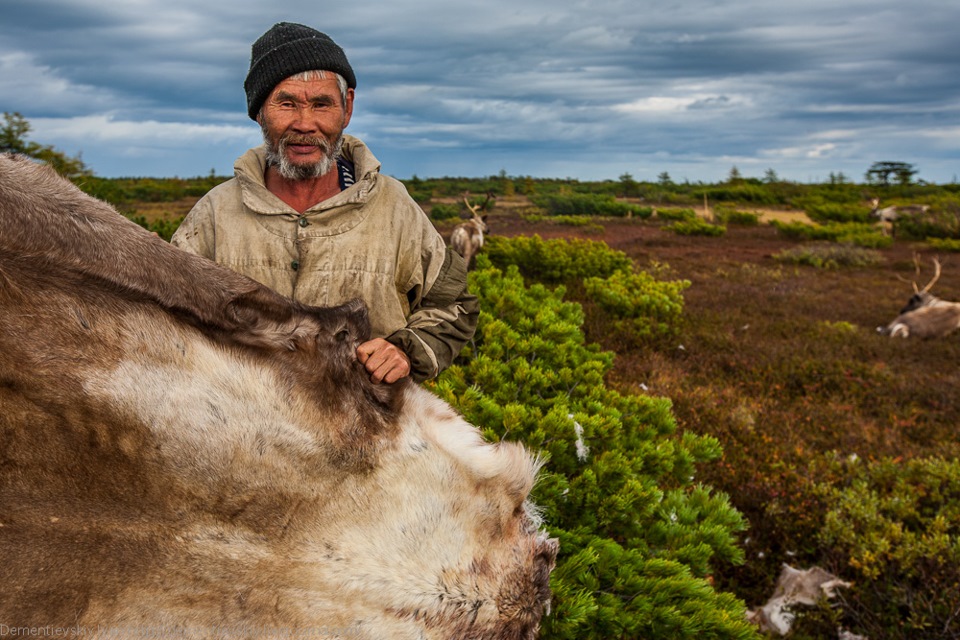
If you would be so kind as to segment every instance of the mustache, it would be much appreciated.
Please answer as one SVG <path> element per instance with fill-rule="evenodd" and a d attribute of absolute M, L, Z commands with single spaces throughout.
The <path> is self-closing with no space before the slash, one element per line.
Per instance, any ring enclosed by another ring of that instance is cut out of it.
<path fill-rule="evenodd" d="M 321 149 L 324 153 L 328 153 L 330 149 L 330 145 L 324 137 L 296 135 L 290 134 L 282 137 L 278 142 L 278 147 L 282 149 L 289 145 L 306 145 L 315 146 Z"/>

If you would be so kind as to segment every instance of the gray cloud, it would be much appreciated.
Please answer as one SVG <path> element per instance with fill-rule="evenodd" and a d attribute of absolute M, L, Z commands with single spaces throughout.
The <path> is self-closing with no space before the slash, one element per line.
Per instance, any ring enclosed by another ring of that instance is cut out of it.
<path fill-rule="evenodd" d="M 824 179 L 834 171 L 859 180 L 872 161 L 895 159 L 914 163 L 925 180 L 954 181 L 960 156 L 960 61 L 951 40 L 960 9 L 953 0 L 808 2 L 799 7 L 748 0 L 717 3 L 704 0 L 649 6 L 624 1 L 451 3 L 432 0 L 318 8 L 314 0 L 291 0 L 278 7 L 248 0 L 196 3 L 191 0 L 139 0 L 113 7 L 94 0 L 6 0 L 0 31 L 0 111 L 19 111 L 33 123 L 33 139 L 77 153 L 100 175 L 194 175 L 230 172 L 234 158 L 259 140 L 259 131 L 245 116 L 242 87 L 252 41 L 277 20 L 301 21 L 331 34 L 346 50 L 358 75 L 357 111 L 349 131 L 366 139 L 389 173 L 400 177 L 497 174 L 614 179 L 626 171 L 640 179 L 653 179 L 664 170 L 676 179 L 713 181 L 725 177 L 734 163 L 746 175 L 761 175 L 769 167 L 794 180 Z"/>

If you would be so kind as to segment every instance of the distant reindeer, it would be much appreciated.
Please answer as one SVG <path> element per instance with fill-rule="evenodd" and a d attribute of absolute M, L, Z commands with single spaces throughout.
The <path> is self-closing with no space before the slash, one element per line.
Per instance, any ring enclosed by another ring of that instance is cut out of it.
<path fill-rule="evenodd" d="M 887 228 L 889 228 L 892 235 L 893 224 L 898 218 L 914 216 L 927 212 L 930 208 L 929 205 L 921 205 L 915 204 L 890 206 L 882 208 L 878 207 L 880 202 L 878 198 L 872 198 L 871 202 L 872 210 L 870 215 Z"/>
<path fill-rule="evenodd" d="M 939 260 L 934 258 L 935 272 L 933 278 L 921 289 L 913 282 L 914 293 L 895 319 L 885 327 L 878 327 L 879 333 L 893 337 L 903 337 L 936 338 L 945 336 L 960 328 L 960 303 L 945 301 L 929 293 L 941 274 L 941 265 Z M 918 256 L 914 258 L 918 276 L 920 270 Z"/>
<path fill-rule="evenodd" d="M 466 192 L 463 196 L 464 202 L 471 215 L 469 220 L 456 226 L 451 234 L 450 240 L 452 248 L 464 258 L 469 270 L 473 259 L 484 243 L 484 233 L 488 231 L 486 214 L 481 215 L 481 211 L 486 211 L 492 197 L 492 193 L 488 193 L 485 201 L 479 205 L 471 205 Z"/>

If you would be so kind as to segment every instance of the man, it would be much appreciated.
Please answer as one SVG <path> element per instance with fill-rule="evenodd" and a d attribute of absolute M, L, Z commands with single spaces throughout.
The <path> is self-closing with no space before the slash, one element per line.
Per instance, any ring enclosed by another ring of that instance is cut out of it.
<path fill-rule="evenodd" d="M 358 346 L 357 354 L 375 382 L 392 383 L 409 376 L 418 382 L 435 376 L 449 364 L 475 331 L 479 311 L 477 299 L 466 290 L 466 268 L 461 257 L 447 248 L 445 242 L 399 181 L 379 173 L 380 163 L 360 140 L 343 134 L 352 116 L 356 78 L 343 50 L 326 35 L 302 24 L 277 23 L 253 44 L 250 68 L 244 84 L 249 116 L 261 125 L 265 144 L 246 152 L 235 164 L 235 177 L 211 190 L 193 207 L 171 240 L 174 245 L 217 261 L 303 303 L 325 307 L 361 297 L 369 308 L 373 339 Z"/>

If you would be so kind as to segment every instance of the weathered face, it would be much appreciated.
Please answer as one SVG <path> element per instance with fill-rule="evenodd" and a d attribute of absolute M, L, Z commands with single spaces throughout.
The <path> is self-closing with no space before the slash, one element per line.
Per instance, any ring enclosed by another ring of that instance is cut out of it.
<path fill-rule="evenodd" d="M 258 120 L 262 128 L 269 159 L 274 162 L 283 176 L 289 179 L 317 177 L 329 171 L 342 143 L 342 135 L 351 118 L 353 103 L 353 89 L 348 89 L 346 100 L 342 98 L 334 74 L 327 74 L 324 78 L 314 76 L 308 80 L 289 78 L 278 84 L 265 101 Z"/>

